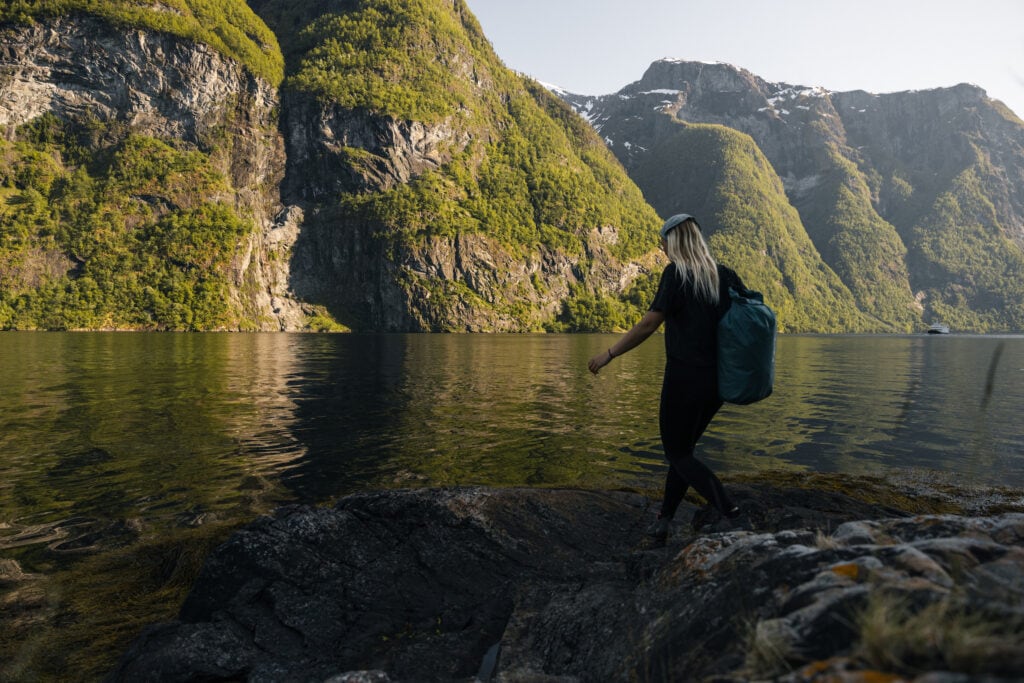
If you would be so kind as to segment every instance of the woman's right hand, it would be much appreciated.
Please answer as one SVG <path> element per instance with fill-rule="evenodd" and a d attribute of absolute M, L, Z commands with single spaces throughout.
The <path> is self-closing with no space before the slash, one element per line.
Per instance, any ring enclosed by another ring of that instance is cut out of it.
<path fill-rule="evenodd" d="M 595 355 L 589 360 L 588 365 L 589 370 L 594 374 L 598 374 L 599 370 L 611 361 L 612 357 L 608 351 L 604 351 Z"/>

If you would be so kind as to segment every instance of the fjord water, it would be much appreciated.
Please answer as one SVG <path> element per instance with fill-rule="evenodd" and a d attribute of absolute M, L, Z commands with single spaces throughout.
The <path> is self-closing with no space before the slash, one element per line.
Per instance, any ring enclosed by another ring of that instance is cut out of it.
<path fill-rule="evenodd" d="M 191 526 L 212 519 L 252 516 L 284 501 L 324 503 L 346 493 L 382 487 L 502 485 L 659 488 L 663 470 L 657 431 L 657 405 L 663 359 L 662 338 L 654 338 L 592 377 L 585 360 L 614 341 L 610 335 L 383 335 L 7 333 L 0 336 L 0 554 L 39 545 L 73 542 L 75 525 L 94 531 L 97 524 L 135 520 L 149 528 Z M 712 425 L 699 451 L 720 472 L 746 472 L 769 468 L 876 474 L 905 470 L 937 471 L 955 482 L 1024 486 L 1024 337 L 952 336 L 783 336 L 778 341 L 776 393 L 769 399 L 749 407 L 726 406 Z"/>

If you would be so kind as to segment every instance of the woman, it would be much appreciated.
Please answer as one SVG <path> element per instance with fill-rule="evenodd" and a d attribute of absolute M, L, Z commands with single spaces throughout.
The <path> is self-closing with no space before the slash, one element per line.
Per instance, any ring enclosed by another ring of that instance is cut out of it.
<path fill-rule="evenodd" d="M 660 540 L 667 537 L 670 522 L 690 485 L 709 502 L 709 506 L 695 515 L 693 524 L 695 531 L 709 521 L 714 510 L 729 518 L 736 518 L 740 513 L 713 472 L 693 456 L 695 445 L 722 404 L 718 396 L 717 371 L 717 321 L 728 306 L 727 286 L 744 286 L 736 273 L 714 261 L 702 236 L 697 221 L 689 214 L 677 214 L 666 221 L 660 231 L 662 249 L 671 261 L 664 269 L 654 301 L 642 319 L 612 346 L 590 359 L 589 368 L 594 375 L 614 358 L 638 346 L 665 322 L 666 365 L 661 393 L 659 424 L 665 455 L 670 465 L 666 478 L 664 496 L 658 519 L 648 532 Z"/>

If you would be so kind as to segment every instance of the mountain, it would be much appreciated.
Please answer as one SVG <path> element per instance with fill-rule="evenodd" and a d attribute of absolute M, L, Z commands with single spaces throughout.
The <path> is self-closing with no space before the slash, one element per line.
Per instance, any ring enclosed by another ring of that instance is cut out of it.
<path fill-rule="evenodd" d="M 911 331 L 939 318 L 958 330 L 1024 330 L 1024 164 L 1021 121 L 974 86 L 887 95 L 842 93 L 770 83 L 728 65 L 662 61 L 617 95 L 595 98 L 552 92 L 504 67 L 462 0 L 20 0 L 0 7 L 0 329 L 521 331 L 606 330 L 628 327 L 648 304 L 661 267 L 654 231 L 663 217 L 684 209 L 701 217 L 717 256 L 734 267 L 778 309 L 781 329 L 789 331 Z"/>
<path fill-rule="evenodd" d="M 625 323 L 617 297 L 639 275 L 655 267 L 657 216 L 598 137 L 565 105 L 539 85 L 504 68 L 462 0 L 384 0 L 303 4 L 281 0 L 253 0 L 252 6 L 281 38 L 286 62 L 284 125 L 288 155 L 284 200 L 302 207 L 306 218 L 293 258 L 293 288 L 301 298 L 323 302 L 353 327 L 390 330 L 526 330 L 600 327 Z M 589 319 L 593 308 L 602 309 L 601 320 Z"/>
<path fill-rule="evenodd" d="M 6 75 L 0 119 L 5 131 L 0 167 L 0 328 L 257 329 L 479 330 L 608 329 L 630 323 L 656 270 L 656 214 L 591 128 L 544 88 L 505 69 L 461 0 L 252 0 L 165 0 L 145 5 L 127 0 L 23 0 L 0 9 L 0 71 Z"/>
<path fill-rule="evenodd" d="M 843 93 L 768 81 L 728 64 L 663 60 L 652 64 L 642 78 L 612 95 L 592 97 L 555 90 L 596 128 L 661 216 L 684 210 L 701 215 L 722 260 L 735 264 L 788 313 L 781 317 L 790 329 L 817 329 L 823 319 L 805 308 L 820 304 L 836 308 L 835 324 L 849 330 L 918 330 L 924 321 L 943 320 L 959 330 L 1024 330 L 1024 124 L 1007 108 L 972 85 L 878 95 L 859 91 Z M 810 303 L 804 297 L 821 297 L 826 291 L 833 299 Z M 848 310 L 851 295 L 860 318 Z"/>

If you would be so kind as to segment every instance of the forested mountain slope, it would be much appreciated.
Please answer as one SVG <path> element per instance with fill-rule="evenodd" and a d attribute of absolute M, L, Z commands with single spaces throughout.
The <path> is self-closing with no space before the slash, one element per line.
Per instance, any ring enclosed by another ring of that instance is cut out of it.
<path fill-rule="evenodd" d="M 418 0 L 334 1 L 304 4 L 283 0 L 253 0 L 252 5 L 281 39 L 286 61 L 284 126 L 288 152 L 285 200 L 303 207 L 307 219 L 296 247 L 292 270 L 294 289 L 303 298 L 324 302 L 344 320 L 357 327 L 392 330 L 501 330 L 586 329 L 624 323 L 637 312 L 626 313 L 617 299 L 639 274 L 654 268 L 656 215 L 592 130 L 546 90 L 504 68 L 462 1 Z"/>
<path fill-rule="evenodd" d="M 613 95 L 598 97 L 559 93 L 595 126 L 660 214 L 675 211 L 681 196 L 703 210 L 705 193 L 694 197 L 687 164 L 699 163 L 701 156 L 679 147 L 681 131 L 694 124 L 722 126 L 749 136 L 770 164 L 792 211 L 760 222 L 760 230 L 807 234 L 824 263 L 837 274 L 863 313 L 897 330 L 919 329 L 923 323 L 941 319 L 962 331 L 1024 330 L 1024 125 L 1010 110 L 975 86 L 961 85 L 949 88 L 877 95 L 860 91 L 842 93 L 766 81 L 733 65 L 664 60 L 653 63 L 641 79 Z M 715 228 L 736 230 L 737 216 L 713 206 L 705 221 Z M 742 205 L 761 191 L 739 193 Z M 738 268 L 758 269 L 757 262 L 739 262 Z M 676 148 L 677 154 L 665 154 L 665 146 Z M 760 238 L 747 234 L 744 238 L 756 243 Z"/>
<path fill-rule="evenodd" d="M 555 96 L 504 68 L 462 2 L 435 0 L 298 1 L 166 0 L 159 2 L 65 0 L 9 4 L 0 15 L 7 48 L 0 57 L 5 96 L 0 112 L 6 138 L 1 159 L 0 328 L 287 329 L 348 327 L 381 330 L 491 330 L 590 329 L 626 325 L 638 312 L 627 296 L 637 277 L 657 269 L 655 229 L 659 219 L 594 132 Z"/>

